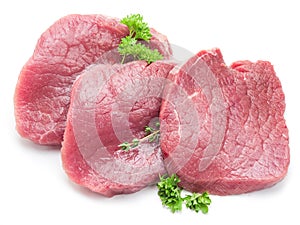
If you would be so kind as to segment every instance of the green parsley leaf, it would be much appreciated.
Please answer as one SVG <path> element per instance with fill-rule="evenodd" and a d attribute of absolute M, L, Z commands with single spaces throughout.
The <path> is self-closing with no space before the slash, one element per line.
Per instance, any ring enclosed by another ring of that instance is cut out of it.
<path fill-rule="evenodd" d="M 170 177 L 165 178 L 164 176 L 160 177 L 160 182 L 157 183 L 158 190 L 158 194 L 162 202 L 162 205 L 168 207 L 173 213 L 179 211 L 181 211 L 182 207 L 182 204 L 185 203 L 186 207 L 198 213 L 200 211 L 205 214 L 208 212 L 208 206 L 210 205 L 211 201 L 207 192 L 205 192 L 202 194 L 198 193 L 194 193 L 191 195 L 187 195 L 183 198 L 181 195 L 182 189 L 177 184 L 181 181 L 180 180 L 176 174 L 174 174 Z"/>
<path fill-rule="evenodd" d="M 129 48 L 135 46 L 137 42 L 137 40 L 129 36 L 125 36 L 127 37 L 121 39 L 121 43 L 119 45 L 118 50 L 121 55 L 130 54 L 131 54 L 130 50 L 133 51 L 130 49 L 129 51 Z"/>
<path fill-rule="evenodd" d="M 128 28 L 130 33 L 129 35 L 130 37 L 134 37 L 136 39 L 141 39 L 147 41 L 148 41 L 151 39 L 152 35 L 150 32 L 150 27 L 149 29 L 148 24 L 143 21 L 143 16 L 142 16 L 139 14 L 131 14 L 122 19 L 120 22 L 126 25 L 127 25 Z"/>
<path fill-rule="evenodd" d="M 145 60 L 149 64 L 158 60 L 164 59 L 163 58 L 163 56 L 159 53 L 157 49 L 152 50 L 146 46 L 140 43 L 137 43 L 137 40 L 128 36 L 124 38 L 123 37 L 120 44 L 118 48 L 119 53 L 123 56 L 122 63 L 124 62 L 125 58 L 125 57 L 130 55 L 134 57 L 135 60 Z"/>
<path fill-rule="evenodd" d="M 191 195 L 187 195 L 184 199 L 186 202 L 186 207 L 198 213 L 200 211 L 205 214 L 208 212 L 208 205 L 210 205 L 211 201 L 211 200 L 209 197 L 207 192 L 202 193 L 204 194 L 194 193 Z"/>
<path fill-rule="evenodd" d="M 131 146 L 131 144 L 127 142 L 124 142 L 118 145 L 118 148 L 119 146 L 122 150 L 126 151 L 130 150 Z"/>
<path fill-rule="evenodd" d="M 132 144 L 131 148 L 134 148 L 138 146 L 140 141 L 139 139 L 135 138 L 132 140 Z"/>
<path fill-rule="evenodd" d="M 171 211 L 173 213 L 177 211 L 181 211 L 182 207 L 183 200 L 181 196 L 181 191 L 183 190 L 177 186 L 179 185 L 177 185 L 180 181 L 178 177 L 174 174 L 170 177 L 164 178 L 164 176 L 160 177 L 160 182 L 157 183 L 158 190 L 158 194 L 161 200 L 163 206 L 164 206 L 168 207 Z"/>
<path fill-rule="evenodd" d="M 139 40 L 143 40 L 147 42 L 151 39 L 152 35 L 149 28 L 147 23 L 143 22 L 143 17 L 139 14 L 132 14 L 127 16 L 120 21 L 127 26 L 129 30 L 129 35 L 121 39 L 121 44 L 120 42 L 118 49 L 119 53 L 123 56 L 121 63 L 124 63 L 126 56 L 133 56 L 134 60 L 145 60 L 149 64 L 158 60 L 163 59 L 163 56 L 159 53 L 157 49 L 153 50 L 138 41 Z"/>
<path fill-rule="evenodd" d="M 146 126 L 145 129 L 146 134 L 151 134 L 154 130 L 154 129 L 148 126 Z"/>

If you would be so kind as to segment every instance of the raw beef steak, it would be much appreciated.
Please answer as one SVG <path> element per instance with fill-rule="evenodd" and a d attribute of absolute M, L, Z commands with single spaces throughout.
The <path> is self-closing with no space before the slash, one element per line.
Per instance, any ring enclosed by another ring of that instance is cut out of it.
<path fill-rule="evenodd" d="M 15 107 L 16 127 L 20 135 L 33 141 L 40 144 L 44 144 L 59 145 L 62 140 L 65 127 L 67 110 L 69 106 L 71 86 L 78 75 L 81 72 L 89 65 L 103 60 L 107 63 L 116 63 L 118 59 L 110 58 L 110 62 L 102 55 L 116 49 L 122 37 L 128 35 L 128 29 L 116 19 L 100 15 L 70 15 L 60 19 L 44 32 L 38 41 L 34 52 L 32 56 L 25 65 L 20 73 L 14 97 Z M 167 58 L 171 55 L 170 47 L 166 37 L 152 29 L 153 36 L 149 45 L 156 48 Z"/>
<path fill-rule="evenodd" d="M 212 194 L 223 195 L 244 193 L 269 187 L 283 179 L 287 172 L 289 163 L 288 130 L 284 120 L 285 103 L 284 94 L 279 80 L 276 76 L 273 67 L 269 62 L 261 61 L 254 63 L 247 61 L 236 62 L 229 68 L 225 65 L 219 48 L 209 51 L 201 51 L 179 68 L 174 68 L 170 73 L 169 78 L 174 82 L 166 86 L 164 93 L 160 115 L 161 125 L 161 145 L 166 167 L 169 173 L 177 173 L 181 180 L 181 186 L 188 190 L 198 192 L 208 191 Z"/>
<path fill-rule="evenodd" d="M 100 64 L 89 67 L 75 82 L 72 90 L 70 107 L 67 118 L 67 123 L 62 146 L 62 160 L 64 169 L 72 181 L 108 197 L 118 194 L 135 192 L 157 181 L 159 174 L 166 174 L 158 141 L 150 142 L 146 141 L 142 142 L 135 148 L 128 151 L 120 150 L 119 143 L 130 142 L 135 138 L 142 139 L 145 135 L 145 126 L 153 126 L 158 119 L 161 102 L 161 96 L 166 78 L 173 65 L 167 62 L 159 61 L 149 65 L 141 60 L 121 65 L 108 65 Z"/>

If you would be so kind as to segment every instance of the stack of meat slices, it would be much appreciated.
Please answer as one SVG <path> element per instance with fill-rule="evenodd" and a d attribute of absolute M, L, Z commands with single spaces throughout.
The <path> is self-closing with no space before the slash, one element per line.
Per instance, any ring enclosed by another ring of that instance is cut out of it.
<path fill-rule="evenodd" d="M 180 66 L 168 60 L 171 56 L 171 48 L 165 36 L 151 29 L 153 36 L 149 44 L 150 48 L 157 48 L 165 59 L 148 65 L 145 61 L 134 61 L 119 65 L 120 59 L 116 49 L 122 37 L 128 35 L 128 29 L 116 19 L 98 15 L 70 15 L 59 20 L 44 33 L 39 40 L 33 55 L 25 65 L 20 74 L 15 93 L 15 112 L 17 129 L 21 136 L 40 144 L 63 145 L 61 150 L 64 169 L 72 181 L 108 197 L 118 194 L 135 192 L 158 181 L 160 175 L 176 173 L 181 180 L 180 186 L 188 190 L 198 192 L 206 191 L 220 195 L 239 194 L 270 187 L 283 179 L 287 172 L 289 160 L 288 130 L 284 121 L 285 101 L 281 85 L 270 62 L 260 61 L 254 63 L 247 61 L 234 62 L 230 67 L 225 65 L 220 49 L 201 51 Z M 124 142 L 144 138 L 145 134 L 144 128 L 160 121 L 160 140 L 150 142 L 144 141 L 128 151 L 121 150 L 119 145 Z"/>

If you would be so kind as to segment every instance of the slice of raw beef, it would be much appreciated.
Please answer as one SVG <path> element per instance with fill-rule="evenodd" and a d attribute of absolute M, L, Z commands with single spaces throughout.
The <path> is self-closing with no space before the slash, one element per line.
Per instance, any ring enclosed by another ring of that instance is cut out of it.
<path fill-rule="evenodd" d="M 202 51 L 190 59 L 182 67 L 171 70 L 169 78 L 174 82 L 166 86 L 160 114 L 161 124 L 161 147 L 164 157 L 166 169 L 171 173 L 177 173 L 181 180 L 181 186 L 187 190 L 199 192 L 207 191 L 212 194 L 223 195 L 244 193 L 269 187 L 283 179 L 287 172 L 289 163 L 288 130 L 284 120 L 285 103 L 284 94 L 279 80 L 276 76 L 273 67 L 269 62 L 261 61 L 254 63 L 247 61 L 236 62 L 229 68 L 225 65 L 219 48 L 209 51 Z"/>
<path fill-rule="evenodd" d="M 149 65 L 141 60 L 121 65 L 94 65 L 85 70 L 75 83 L 72 90 L 70 107 L 67 118 L 67 123 L 62 146 L 62 160 L 64 169 L 72 181 L 93 191 L 109 197 L 118 194 L 135 192 L 157 181 L 159 174 L 166 174 L 158 141 L 143 141 L 135 148 L 128 151 L 120 150 L 119 143 L 130 142 L 135 138 L 145 138 L 145 125 L 155 128 L 155 124 L 158 120 L 161 103 L 161 96 L 166 78 L 173 65 L 162 61 L 156 62 Z"/>
<path fill-rule="evenodd" d="M 21 136 L 40 144 L 44 144 L 59 145 L 62 140 L 65 127 L 67 110 L 69 106 L 71 86 L 76 78 L 87 66 L 97 62 L 114 63 L 118 63 L 119 56 L 115 54 L 116 58 L 112 58 L 109 53 L 111 50 L 117 53 L 116 49 L 120 42 L 121 38 L 128 34 L 127 26 L 122 24 L 116 19 L 100 15 L 70 15 L 60 19 L 56 22 L 47 30 L 42 35 L 39 39 L 33 54 L 21 71 L 16 88 L 14 97 L 15 107 L 16 127 Z M 171 54 L 170 46 L 165 36 L 152 29 L 151 30 L 153 36 L 149 44 L 151 48 L 157 48 L 167 59 Z"/>

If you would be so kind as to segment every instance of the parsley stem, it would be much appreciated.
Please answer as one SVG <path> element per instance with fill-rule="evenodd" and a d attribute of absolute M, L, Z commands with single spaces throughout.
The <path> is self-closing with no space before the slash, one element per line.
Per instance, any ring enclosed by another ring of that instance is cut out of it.
<path fill-rule="evenodd" d="M 140 142 L 147 141 L 145 140 L 150 140 L 160 132 L 160 130 L 156 130 L 154 131 L 148 135 L 140 139 Z"/>
<path fill-rule="evenodd" d="M 120 146 L 120 149 L 127 151 L 138 146 L 141 142 L 145 142 L 146 141 L 151 142 L 155 141 L 158 137 L 160 130 L 152 130 L 151 133 L 140 139 L 135 138 L 130 142 L 124 142 L 118 145 L 119 148 Z M 148 126 L 147 128 L 149 128 Z M 148 129 L 147 130 L 148 132 Z"/>
<path fill-rule="evenodd" d="M 121 62 L 121 64 L 123 64 L 125 60 L 126 56 L 126 55 L 127 54 L 123 55 Z"/>

